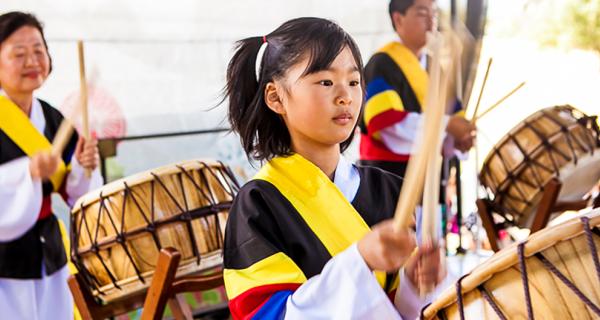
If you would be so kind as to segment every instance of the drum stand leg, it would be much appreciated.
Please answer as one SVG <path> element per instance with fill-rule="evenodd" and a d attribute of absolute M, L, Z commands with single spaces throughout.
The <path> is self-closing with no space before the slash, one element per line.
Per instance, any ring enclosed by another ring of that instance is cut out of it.
<path fill-rule="evenodd" d="M 571 210 L 580 210 L 584 208 L 588 205 L 588 200 L 584 200 L 567 202 L 557 202 L 563 184 L 556 178 L 553 178 L 545 185 L 542 197 L 535 213 L 534 219 L 530 229 L 532 234 L 546 227 L 553 212 Z M 486 199 L 478 199 L 476 204 L 492 249 L 496 252 L 500 250 L 498 235 L 499 228 L 494 221 L 492 213 L 492 207 L 490 201 Z"/>
<path fill-rule="evenodd" d="M 179 252 L 172 248 L 167 248 L 161 250 L 155 272 L 145 300 L 141 318 L 143 320 L 157 320 L 162 318 L 167 302 L 171 305 L 175 305 L 177 310 L 178 311 L 182 311 L 176 299 L 170 297 L 170 291 L 179 263 L 181 256 Z M 174 303 L 170 301 L 174 299 Z"/>
<path fill-rule="evenodd" d="M 485 230 L 492 250 L 496 252 L 500 250 L 498 235 L 498 228 L 494 221 L 489 200 L 485 199 L 477 199 L 476 203 L 483 226 Z"/>
<path fill-rule="evenodd" d="M 141 319 L 145 320 L 156 319 L 162 319 L 167 303 L 171 309 L 175 319 L 193 319 L 192 311 L 189 306 L 182 298 L 177 296 L 178 293 L 200 291 L 212 289 L 223 285 L 222 273 L 213 274 L 205 276 L 190 276 L 175 280 L 176 273 L 181 257 L 180 253 L 176 249 L 170 248 L 163 248 L 160 252 L 154 275 L 147 293 L 138 294 L 119 301 L 101 305 L 92 295 L 79 274 L 74 275 L 69 277 L 68 283 L 77 306 L 83 319 L 103 319 L 115 316 L 143 307 Z"/>
<path fill-rule="evenodd" d="M 82 318 L 88 320 L 103 319 L 116 316 L 142 307 L 144 299 L 144 294 L 138 294 L 127 298 L 118 302 L 104 305 L 99 303 L 92 295 L 88 289 L 80 274 L 70 275 L 68 279 L 68 284 L 74 299 L 75 304 L 79 311 Z"/>
<path fill-rule="evenodd" d="M 84 290 L 85 286 L 79 274 L 69 276 L 68 280 L 68 284 L 73 296 L 75 304 L 80 314 L 83 319 L 99 319 L 101 312 L 100 313 L 101 306 L 94 299 L 88 290 Z"/>
<path fill-rule="evenodd" d="M 188 304 L 177 294 L 185 292 L 192 292 L 203 291 L 213 289 L 223 285 L 223 276 L 222 272 L 206 275 L 196 275 L 184 277 L 175 280 L 175 275 L 179 264 L 180 256 L 176 249 L 170 248 L 161 249 L 156 271 L 144 303 L 144 308 L 141 319 L 161 319 L 167 302 L 171 310 L 175 319 L 193 319 L 192 311 Z"/>
<path fill-rule="evenodd" d="M 185 301 L 181 295 L 175 295 L 175 297 L 169 299 L 168 304 L 172 312 L 174 319 L 193 319 L 193 314 L 191 309 Z"/>
<path fill-rule="evenodd" d="M 534 233 L 544 228 L 547 224 L 552 213 L 556 211 L 555 206 L 556 208 L 558 196 L 562 187 L 562 183 L 558 179 L 554 178 L 545 184 L 543 193 L 542 198 L 537 208 L 533 222 L 531 228 L 531 233 Z"/>

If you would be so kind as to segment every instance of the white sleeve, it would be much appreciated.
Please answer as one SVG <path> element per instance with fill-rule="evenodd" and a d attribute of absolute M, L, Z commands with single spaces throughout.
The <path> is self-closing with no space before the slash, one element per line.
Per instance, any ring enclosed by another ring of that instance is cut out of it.
<path fill-rule="evenodd" d="M 413 144 L 417 137 L 418 130 L 422 124 L 424 118 L 422 114 L 414 112 L 408 112 L 406 117 L 401 121 L 395 124 L 385 128 L 380 131 L 382 141 L 388 149 L 397 154 L 407 155 L 411 154 Z"/>
<path fill-rule="evenodd" d="M 421 137 L 418 136 L 424 123 L 424 116 L 422 113 L 408 112 L 406 117 L 401 121 L 391 126 L 385 128 L 380 131 L 382 141 L 387 148 L 396 154 L 407 155 L 414 154 L 414 147 L 419 144 Z M 445 128 L 449 119 L 449 115 L 445 115 L 442 121 L 444 129 Z M 446 131 L 442 129 L 441 134 L 442 142 L 446 136 Z"/>
<path fill-rule="evenodd" d="M 330 260 L 325 266 L 321 273 L 311 278 L 297 289 L 288 299 L 286 304 L 285 319 L 402 319 L 390 299 L 382 289 L 357 249 L 357 244 L 353 245 Z"/>
<path fill-rule="evenodd" d="M 71 208 L 79 198 L 91 190 L 98 188 L 104 183 L 98 167 L 91 174 L 90 178 L 85 177 L 85 170 L 79 163 L 74 156 L 71 163 L 71 170 L 67 178 L 66 187 L 67 198 L 66 201 Z"/>
<path fill-rule="evenodd" d="M 431 300 L 429 296 L 422 298 L 420 296 L 415 287 L 414 288 L 405 274 L 404 269 L 401 269 L 399 275 L 399 285 L 394 299 L 394 303 L 400 314 L 402 315 L 403 319 L 419 319 L 421 309 Z"/>
<path fill-rule="evenodd" d="M 6 242 L 18 238 L 34 226 L 38 218 L 41 208 L 43 195 L 41 182 L 32 180 L 29 169 L 30 159 L 27 157 L 21 157 L 0 166 L 0 242 Z"/>

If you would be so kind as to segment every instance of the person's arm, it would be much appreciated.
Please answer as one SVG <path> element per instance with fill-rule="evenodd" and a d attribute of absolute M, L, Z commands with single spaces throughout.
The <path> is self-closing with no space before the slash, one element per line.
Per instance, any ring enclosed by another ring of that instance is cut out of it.
<path fill-rule="evenodd" d="M 282 253 L 272 255 L 242 270 L 225 269 L 225 281 L 230 301 L 230 308 L 235 319 L 319 319 L 328 318 L 361 319 L 369 317 L 380 319 L 400 319 L 398 312 L 390 299 L 381 288 L 372 272 L 367 266 L 358 251 L 355 244 L 331 259 L 325 266 L 321 273 L 312 277 L 306 281 L 302 273 L 292 260 Z M 414 310 L 422 305 L 409 305 L 412 301 L 400 299 L 399 304 L 404 310 Z M 257 284 L 240 292 L 238 288 L 250 283 Z"/>
<path fill-rule="evenodd" d="M 65 200 L 71 208 L 79 198 L 88 192 L 97 188 L 103 185 L 103 180 L 98 167 L 92 171 L 89 179 L 85 174 L 85 169 L 76 158 L 73 158 L 71 165 L 71 169 L 66 180 L 65 192 L 67 196 Z"/>
<path fill-rule="evenodd" d="M 280 232 L 272 217 L 286 212 L 274 212 L 271 208 L 274 199 L 264 199 L 259 191 L 242 188 L 234 201 L 227 224 L 224 251 L 224 279 L 231 312 L 234 319 L 274 319 L 347 318 L 351 319 L 377 315 L 376 318 L 393 319 L 400 317 L 392 302 L 379 284 L 356 244 L 351 246 L 328 261 L 319 275 L 307 279 L 302 271 L 292 259 L 279 249 L 281 245 L 275 238 Z M 400 245 L 404 251 L 392 251 L 389 256 L 404 257 L 410 253 L 410 245 L 414 246 L 414 242 L 403 237 Z M 374 246 L 368 241 L 363 243 L 367 251 L 374 255 L 382 256 L 373 250 Z M 380 238 L 372 233 L 370 239 L 376 241 Z"/>
<path fill-rule="evenodd" d="M 30 159 L 27 157 L 22 157 L 0 165 L 0 242 L 7 242 L 16 239 L 22 235 L 35 225 L 41 209 L 43 196 L 41 181 L 33 179 L 30 173 Z"/>
<path fill-rule="evenodd" d="M 66 180 L 65 191 L 66 192 L 63 196 L 68 205 L 72 207 L 78 199 L 86 193 L 103 185 L 103 181 L 99 168 L 99 159 L 97 145 L 97 141 L 93 136 L 88 142 L 75 134 L 73 138 L 76 142 L 71 162 L 71 169 Z M 92 172 L 88 178 L 85 174 L 86 168 Z"/>
<path fill-rule="evenodd" d="M 359 252 L 355 244 L 331 259 L 325 266 L 321 274 L 314 276 L 296 290 L 288 299 L 286 305 L 285 319 L 322 319 L 331 318 L 354 319 L 400 319 L 400 315 L 391 300 L 382 289 L 372 272 Z M 410 310 L 420 307 L 411 305 L 412 301 L 401 299 L 398 302 L 402 309 Z"/>
<path fill-rule="evenodd" d="M 423 115 L 415 112 L 405 112 L 406 114 L 402 121 L 397 122 L 390 126 L 383 128 L 380 132 L 382 141 L 388 149 L 397 154 L 410 155 L 414 144 L 417 139 L 418 133 L 420 128 L 423 124 Z"/>

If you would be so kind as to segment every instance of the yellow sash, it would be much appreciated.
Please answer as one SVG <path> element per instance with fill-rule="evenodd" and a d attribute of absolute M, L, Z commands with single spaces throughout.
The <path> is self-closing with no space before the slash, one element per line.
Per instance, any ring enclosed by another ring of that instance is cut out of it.
<path fill-rule="evenodd" d="M 44 151 L 50 151 L 51 145 L 47 138 L 36 129 L 31 122 L 28 117 L 19 107 L 6 97 L 0 95 L 0 128 L 24 153 L 30 157 L 39 152 Z M 59 189 L 62 183 L 67 170 L 65 163 L 61 160 L 57 171 L 50 179 L 55 191 Z"/>
<path fill-rule="evenodd" d="M 299 213 L 310 228 L 320 240 L 331 255 L 334 256 L 341 252 L 370 232 L 370 228 L 333 182 L 315 165 L 298 154 L 287 157 L 277 157 L 268 162 L 257 174 L 254 178 L 267 181 L 274 185 Z M 375 275 L 381 286 L 385 286 L 386 273 L 377 271 Z"/>
<path fill-rule="evenodd" d="M 421 65 L 415 54 L 402 44 L 398 42 L 391 42 L 379 50 L 379 52 L 383 52 L 389 55 L 405 74 L 410 86 L 415 94 L 423 112 L 425 105 L 424 103 L 427 92 L 428 80 L 428 74 Z"/>

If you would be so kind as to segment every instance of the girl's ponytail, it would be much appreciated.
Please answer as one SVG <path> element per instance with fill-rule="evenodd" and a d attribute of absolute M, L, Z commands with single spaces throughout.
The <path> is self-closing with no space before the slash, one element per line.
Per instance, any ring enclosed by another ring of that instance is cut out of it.
<path fill-rule="evenodd" d="M 252 129 L 248 117 L 252 113 L 250 109 L 254 107 L 256 101 L 262 93 L 259 89 L 259 84 L 255 77 L 255 68 L 256 58 L 262 42 L 260 37 L 254 37 L 241 40 L 236 43 L 235 53 L 227 66 L 225 95 L 228 99 L 229 105 L 229 119 L 232 130 L 238 133 L 242 140 L 242 144 L 244 149 L 247 154 L 251 153 L 250 147 L 253 141 L 248 141 Z"/>
<path fill-rule="evenodd" d="M 267 160 L 275 156 L 289 153 L 289 134 L 282 119 L 274 112 L 269 109 L 264 100 L 263 96 L 266 84 L 272 80 L 272 73 L 267 70 L 264 64 L 268 59 L 269 52 L 277 50 L 271 46 L 262 46 L 266 41 L 266 37 L 253 37 L 238 41 L 235 48 L 235 53 L 228 65 L 226 77 L 227 85 L 225 89 L 225 94 L 229 101 L 229 119 L 232 130 L 239 134 L 244 151 L 248 156 L 257 160 Z M 261 64 L 257 64 L 257 58 L 262 59 Z M 260 71 L 260 79 L 256 74 Z"/>

